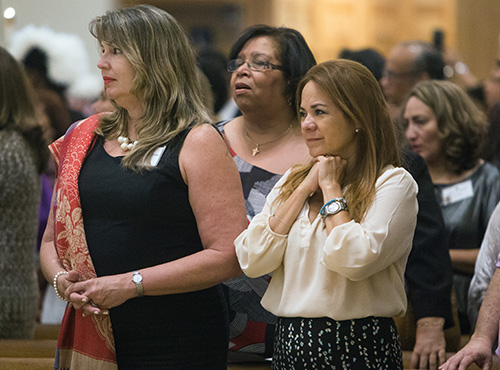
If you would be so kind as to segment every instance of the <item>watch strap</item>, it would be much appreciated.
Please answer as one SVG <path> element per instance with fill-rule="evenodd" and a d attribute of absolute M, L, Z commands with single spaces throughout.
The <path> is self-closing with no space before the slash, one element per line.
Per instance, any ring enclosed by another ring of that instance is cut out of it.
<path fill-rule="evenodd" d="M 332 215 L 336 214 L 341 211 L 348 211 L 348 206 L 346 200 L 343 198 L 335 198 L 325 203 L 320 210 L 320 215 L 324 218 L 330 215 Z M 328 206 L 332 204 L 333 203 L 337 203 L 339 206 L 338 210 L 335 212 L 328 212 Z"/>

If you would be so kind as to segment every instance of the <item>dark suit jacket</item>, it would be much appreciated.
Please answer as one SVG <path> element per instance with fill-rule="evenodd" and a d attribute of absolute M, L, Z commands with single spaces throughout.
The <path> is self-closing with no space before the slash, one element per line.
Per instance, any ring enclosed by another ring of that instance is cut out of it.
<path fill-rule="evenodd" d="M 453 326 L 451 299 L 452 282 L 452 269 L 442 212 L 436 198 L 433 185 L 424 159 L 417 154 L 408 150 L 404 152 L 405 167 L 411 174 L 417 183 L 419 189 L 417 198 L 419 207 L 417 218 L 417 223 L 412 247 L 407 264 L 405 275 L 406 288 L 409 301 L 412 305 L 414 310 L 415 320 L 425 317 L 433 316 L 445 318 L 445 328 Z"/>

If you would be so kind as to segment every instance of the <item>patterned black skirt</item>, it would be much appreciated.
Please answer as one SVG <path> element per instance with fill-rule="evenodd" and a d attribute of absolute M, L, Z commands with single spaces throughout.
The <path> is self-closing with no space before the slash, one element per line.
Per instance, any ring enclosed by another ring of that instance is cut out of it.
<path fill-rule="evenodd" d="M 402 353 L 398 333 L 392 318 L 372 317 L 342 321 L 338 321 L 328 318 L 292 318 L 278 317 L 276 326 L 272 370 L 325 369 L 373 369 L 396 370 L 403 369 Z"/>

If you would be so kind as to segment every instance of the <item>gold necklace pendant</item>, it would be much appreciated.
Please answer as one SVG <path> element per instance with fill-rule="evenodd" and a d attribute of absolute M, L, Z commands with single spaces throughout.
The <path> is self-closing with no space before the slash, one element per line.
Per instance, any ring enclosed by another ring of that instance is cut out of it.
<path fill-rule="evenodd" d="M 244 132 L 246 137 L 251 143 L 255 145 L 255 148 L 252 149 L 252 156 L 256 157 L 255 156 L 260 153 L 260 151 L 259 146 L 262 145 L 269 144 L 277 141 L 285 136 L 291 129 L 293 125 L 291 124 L 283 134 L 272 140 L 262 143 L 257 143 L 252 140 L 249 136 L 247 131 L 245 129 Z"/>

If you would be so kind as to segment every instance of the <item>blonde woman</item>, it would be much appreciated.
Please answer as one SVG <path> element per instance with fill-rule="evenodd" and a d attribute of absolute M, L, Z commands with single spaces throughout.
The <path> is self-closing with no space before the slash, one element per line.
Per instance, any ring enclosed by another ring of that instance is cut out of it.
<path fill-rule="evenodd" d="M 357 62 L 338 60 L 323 63 L 311 69 L 299 84 L 298 91 L 302 133 L 312 159 L 309 164 L 293 168 L 287 172 L 270 193 L 265 206 L 235 242 L 239 262 L 245 274 L 252 277 L 273 273 L 270 284 L 262 300 L 262 305 L 277 316 L 273 369 L 339 368 L 352 367 L 403 368 L 401 350 L 393 316 L 404 315 L 406 308 L 406 294 L 404 288 L 404 270 L 411 247 L 417 212 L 417 187 L 410 174 L 400 167 L 400 158 L 393 126 L 378 83 L 368 70 Z"/>
<path fill-rule="evenodd" d="M 50 146 L 59 168 L 55 192 L 55 203 L 43 241 L 41 257 L 44 274 L 60 297 L 69 302 L 59 336 L 56 368 L 73 369 L 226 369 L 228 333 L 227 310 L 220 283 L 241 273 L 235 255 L 233 240 L 246 226 L 245 208 L 239 176 L 231 156 L 219 132 L 209 124 L 209 114 L 202 102 L 195 66 L 194 53 L 185 33 L 169 14 L 152 6 L 143 5 L 109 12 L 91 21 L 90 29 L 101 45 L 101 57 L 97 65 L 101 71 L 107 95 L 115 104 L 114 112 L 94 116 L 75 125 L 60 139 Z"/>

